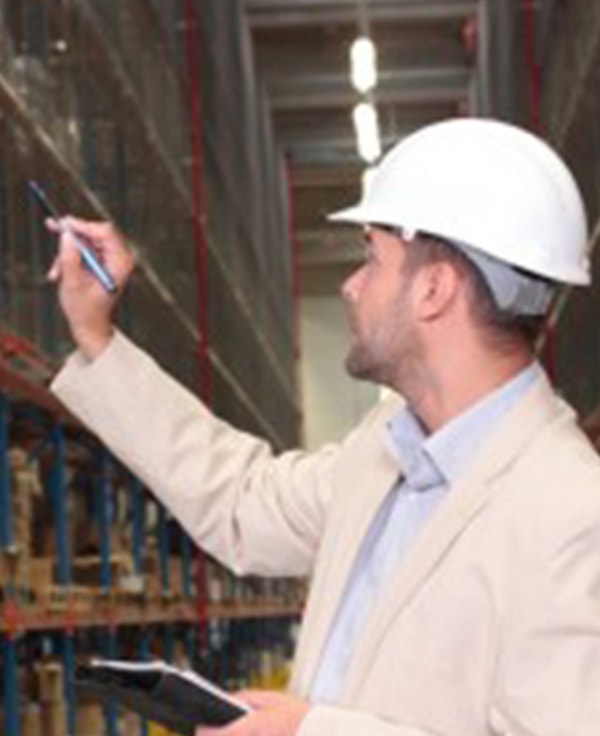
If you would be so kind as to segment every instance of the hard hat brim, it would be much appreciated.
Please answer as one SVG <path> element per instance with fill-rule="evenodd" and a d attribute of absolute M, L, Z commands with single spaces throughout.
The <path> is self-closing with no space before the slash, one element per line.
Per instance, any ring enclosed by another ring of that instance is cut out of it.
<path fill-rule="evenodd" d="M 334 212 L 327 215 L 327 220 L 331 222 L 347 223 L 352 224 L 367 224 L 368 220 L 365 216 L 365 209 L 359 205 L 357 205 Z"/>

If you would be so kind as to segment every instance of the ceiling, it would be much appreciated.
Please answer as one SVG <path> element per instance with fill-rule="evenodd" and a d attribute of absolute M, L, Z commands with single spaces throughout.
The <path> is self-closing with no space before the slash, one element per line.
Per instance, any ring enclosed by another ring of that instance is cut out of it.
<path fill-rule="evenodd" d="M 295 227 L 302 268 L 301 278 L 305 295 L 335 293 L 342 278 L 357 260 L 358 250 L 347 230 L 326 224 L 326 213 L 355 201 L 360 194 L 361 175 L 365 165 L 357 155 L 351 113 L 359 97 L 349 81 L 349 47 L 358 33 L 360 8 L 357 0 L 246 0 L 258 66 L 267 86 L 277 134 L 290 163 Z M 372 0 L 366 3 L 371 37 L 377 46 L 379 82 L 375 94 L 384 151 L 400 137 L 429 122 L 467 112 L 471 86 L 473 56 L 468 38 L 475 25 L 478 0 Z"/>

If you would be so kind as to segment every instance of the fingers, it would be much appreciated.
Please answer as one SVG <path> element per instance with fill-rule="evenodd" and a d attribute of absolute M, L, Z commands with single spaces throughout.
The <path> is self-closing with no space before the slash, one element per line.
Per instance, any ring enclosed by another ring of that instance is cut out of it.
<path fill-rule="evenodd" d="M 60 233 L 61 227 L 60 221 L 53 218 L 46 218 L 44 221 L 45 226 L 51 231 L 55 233 Z"/>
<path fill-rule="evenodd" d="M 124 285 L 130 275 L 134 265 L 133 255 L 126 246 L 123 238 L 112 224 L 105 222 L 90 222 L 69 216 L 63 220 L 63 228 L 72 233 L 94 250 L 120 287 Z"/>
<path fill-rule="evenodd" d="M 70 230 L 64 229 L 61 235 L 59 247 L 59 269 L 60 277 L 66 286 L 77 285 L 85 278 L 89 278 L 90 274 L 85 270 L 81 261 L 80 254 Z"/>
<path fill-rule="evenodd" d="M 74 285 L 77 278 L 80 282 L 87 280 L 90 274 L 82 267 L 80 255 L 82 247 L 92 250 L 120 288 L 124 286 L 133 270 L 134 262 L 132 254 L 125 245 L 122 237 L 110 223 L 88 221 L 68 216 L 59 220 L 48 218 L 45 222 L 46 226 L 51 232 L 60 235 L 59 254 L 48 273 L 49 280 L 54 281 L 65 279 Z"/>
<path fill-rule="evenodd" d="M 80 219 L 69 215 L 62 222 L 63 225 L 77 234 L 87 239 L 101 249 L 107 248 L 112 249 L 116 247 L 124 247 L 122 241 L 121 236 L 111 223 L 107 222 L 89 221 Z"/>
<path fill-rule="evenodd" d="M 249 689 L 237 691 L 233 694 L 236 698 L 244 702 L 252 708 L 257 709 L 275 707 L 287 701 L 289 697 L 285 694 L 276 691 L 262 690 L 255 690 Z"/>
<path fill-rule="evenodd" d="M 61 228 L 60 223 L 54 220 L 48 220 L 46 223 L 49 229 L 61 234 L 58 253 L 46 274 L 47 280 L 51 282 L 58 282 L 66 276 L 67 280 L 72 281 L 74 273 L 78 272 L 81 268 L 78 256 L 78 252 L 71 236 Z"/>
<path fill-rule="evenodd" d="M 309 711 L 310 705 L 305 701 L 285 693 L 270 691 L 247 690 L 233 694 L 239 699 L 251 705 L 255 706 L 255 710 L 222 728 L 199 728 L 194 736 L 256 736 L 260 734 L 264 736 L 295 736 L 298 732 L 301 723 Z"/>
<path fill-rule="evenodd" d="M 61 277 L 61 273 L 60 260 L 57 256 L 54 260 L 46 275 L 46 279 L 50 282 L 58 282 Z"/>
<path fill-rule="evenodd" d="M 51 232 L 61 235 L 66 231 L 69 231 L 89 242 L 96 249 L 102 253 L 109 251 L 113 252 L 119 250 L 126 251 L 126 249 L 121 236 L 111 223 L 105 222 L 83 220 L 69 215 L 59 220 L 48 218 L 44 221 L 46 226 Z"/>

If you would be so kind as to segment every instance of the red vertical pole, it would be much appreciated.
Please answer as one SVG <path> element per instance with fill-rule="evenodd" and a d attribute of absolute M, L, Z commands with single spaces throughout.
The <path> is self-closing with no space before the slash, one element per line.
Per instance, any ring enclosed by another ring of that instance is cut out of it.
<path fill-rule="evenodd" d="M 535 38 L 535 12 L 533 0 L 522 0 L 523 4 L 524 34 L 524 45 L 525 61 L 527 72 L 527 89 L 529 125 L 534 132 L 540 134 L 542 130 L 540 107 L 540 69 L 536 59 Z"/>
<path fill-rule="evenodd" d="M 202 118 L 200 73 L 200 43 L 199 39 L 200 27 L 194 0 L 185 0 L 184 12 L 185 16 L 185 44 L 189 98 L 190 145 L 191 158 L 190 181 L 192 200 L 191 226 L 193 241 L 196 246 L 198 301 L 198 325 L 200 340 L 198 347 L 199 375 L 199 394 L 204 401 L 210 404 L 212 391 L 207 338 L 208 330 L 207 307 L 207 248 L 206 235 L 203 225 L 203 214 L 205 209 L 203 179 Z M 198 617 L 198 644 L 200 652 L 206 647 L 207 596 L 206 566 L 204 553 L 197 548 L 194 567 L 197 595 Z"/>
<path fill-rule="evenodd" d="M 522 0 L 522 7 L 524 27 L 524 50 L 527 80 L 528 120 L 530 128 L 540 136 L 543 132 L 543 127 L 541 117 L 540 100 L 541 78 L 539 65 L 536 58 L 535 39 L 535 11 L 533 0 Z M 550 380 L 554 383 L 556 379 L 555 337 L 554 328 L 549 320 L 545 320 L 544 331 L 543 360 Z"/>
<path fill-rule="evenodd" d="M 295 231 L 295 206 L 290 162 L 286 162 L 285 173 L 287 188 L 288 212 L 288 229 L 289 239 L 292 250 L 292 278 L 291 282 L 293 314 L 292 317 L 293 322 L 292 327 L 294 357 L 297 361 L 300 356 L 300 346 L 301 342 L 300 329 L 300 301 L 301 287 L 300 256 L 298 244 Z"/>
<path fill-rule="evenodd" d="M 208 356 L 207 329 L 207 249 L 206 236 L 203 225 L 203 216 L 205 209 L 203 179 L 202 119 L 200 70 L 201 56 L 199 37 L 200 29 L 199 20 L 193 0 L 185 0 L 185 42 L 189 99 L 190 139 L 191 164 L 190 171 L 190 181 L 192 200 L 191 227 L 193 240 L 196 245 L 197 280 L 199 309 L 198 316 L 198 326 L 200 335 L 199 352 L 199 391 L 203 401 L 210 402 L 211 393 L 210 369 Z"/>
<path fill-rule="evenodd" d="M 293 353 L 295 364 L 295 370 L 297 393 L 300 394 L 300 388 L 301 384 L 299 375 L 301 354 L 301 291 L 302 287 L 300 246 L 296 235 L 295 222 L 295 203 L 290 162 L 286 160 L 285 169 L 285 176 L 287 184 L 288 204 L 288 225 L 289 239 L 292 250 L 292 278 L 291 282 L 292 296 L 292 329 Z M 297 418 L 297 429 L 299 438 L 302 433 L 302 417 L 301 412 Z"/>

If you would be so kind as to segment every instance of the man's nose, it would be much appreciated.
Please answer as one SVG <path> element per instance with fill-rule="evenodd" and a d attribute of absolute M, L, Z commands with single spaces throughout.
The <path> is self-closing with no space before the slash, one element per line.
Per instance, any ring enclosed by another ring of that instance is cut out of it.
<path fill-rule="evenodd" d="M 361 269 L 359 269 L 350 274 L 341 285 L 340 291 L 342 298 L 346 301 L 351 302 L 355 301 L 359 290 Z"/>
<path fill-rule="evenodd" d="M 362 266 L 351 273 L 342 285 L 340 291 L 344 299 L 348 302 L 355 302 L 360 294 L 365 273 L 365 267 Z"/>

